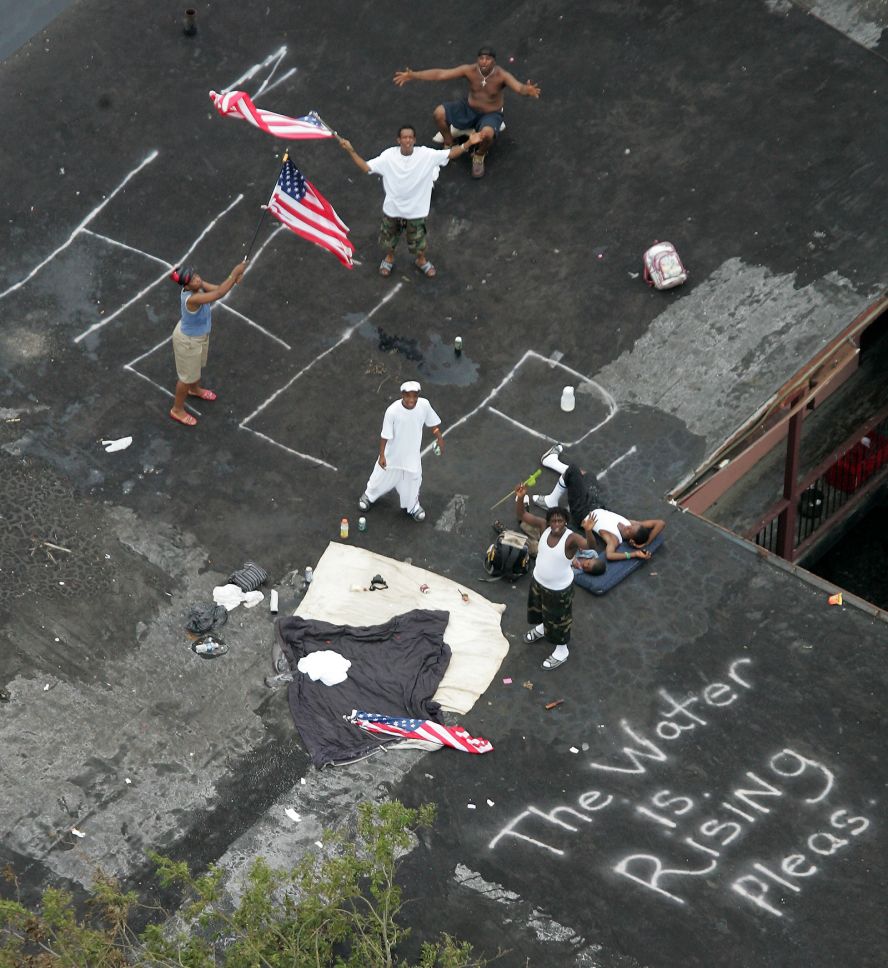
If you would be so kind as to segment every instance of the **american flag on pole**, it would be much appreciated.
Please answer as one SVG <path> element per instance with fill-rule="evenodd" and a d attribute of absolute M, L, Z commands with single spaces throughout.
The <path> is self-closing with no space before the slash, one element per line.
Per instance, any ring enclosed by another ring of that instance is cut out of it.
<path fill-rule="evenodd" d="M 218 112 L 223 116 L 243 119 L 265 132 L 282 139 L 308 139 L 331 138 L 335 134 L 312 112 L 300 118 L 293 118 L 257 108 L 250 97 L 243 91 L 232 91 L 221 94 L 211 91 L 210 96 Z"/>
<path fill-rule="evenodd" d="M 283 164 L 278 181 L 267 208 L 285 227 L 306 239 L 330 251 L 349 269 L 353 268 L 352 259 L 354 248 L 348 237 L 348 228 L 339 218 L 330 204 L 288 159 Z"/>
<path fill-rule="evenodd" d="M 493 744 L 483 738 L 470 736 L 462 726 L 449 727 L 432 721 L 402 717 L 393 717 L 353 710 L 347 720 L 370 733 L 406 739 L 418 739 L 452 747 L 463 752 L 479 754 L 493 751 Z"/>

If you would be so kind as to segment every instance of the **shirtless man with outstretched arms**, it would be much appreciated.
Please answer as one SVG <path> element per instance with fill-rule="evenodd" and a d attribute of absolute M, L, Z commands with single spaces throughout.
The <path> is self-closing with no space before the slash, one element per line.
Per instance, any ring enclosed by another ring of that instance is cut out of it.
<path fill-rule="evenodd" d="M 457 129 L 473 129 L 483 136 L 473 155 L 472 176 L 476 178 L 483 177 L 486 154 L 503 125 L 504 89 L 508 88 L 518 94 L 536 99 L 540 98 L 540 88 L 529 80 L 523 85 L 510 73 L 497 64 L 495 52 L 489 45 L 480 48 L 475 62 L 448 69 L 430 69 L 415 71 L 409 68 L 395 73 L 393 82 L 399 87 L 413 81 L 448 81 L 463 77 L 469 85 L 468 96 L 463 100 L 442 103 L 435 108 L 434 119 L 442 135 L 445 148 L 452 145 L 451 125 Z"/>

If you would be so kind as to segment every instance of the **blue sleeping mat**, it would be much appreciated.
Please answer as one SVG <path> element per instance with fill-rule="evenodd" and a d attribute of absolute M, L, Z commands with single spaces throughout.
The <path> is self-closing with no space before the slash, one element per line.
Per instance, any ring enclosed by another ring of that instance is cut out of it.
<path fill-rule="evenodd" d="M 630 574 L 647 562 L 643 559 L 633 558 L 607 562 L 607 571 L 602 575 L 596 576 L 580 571 L 575 571 L 574 584 L 596 595 L 601 595 L 610 590 Z M 663 543 L 664 535 L 662 532 L 646 546 L 646 550 L 654 554 Z M 618 551 L 622 552 L 635 550 L 629 543 L 623 542 L 618 547 Z"/>

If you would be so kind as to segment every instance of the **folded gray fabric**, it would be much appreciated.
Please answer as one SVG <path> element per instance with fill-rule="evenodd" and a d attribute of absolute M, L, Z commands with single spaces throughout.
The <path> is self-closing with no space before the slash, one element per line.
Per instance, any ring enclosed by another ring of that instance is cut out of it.
<path fill-rule="evenodd" d="M 268 575 L 266 571 L 255 563 L 251 561 L 246 561 L 243 568 L 232 573 L 228 580 L 229 583 L 237 585 L 242 591 L 246 592 L 253 591 L 257 589 L 268 580 Z"/>

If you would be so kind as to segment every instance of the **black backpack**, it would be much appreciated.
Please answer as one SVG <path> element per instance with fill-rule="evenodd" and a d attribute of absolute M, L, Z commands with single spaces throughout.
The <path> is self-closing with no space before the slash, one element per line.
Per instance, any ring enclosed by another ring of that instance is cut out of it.
<path fill-rule="evenodd" d="M 530 555 L 527 537 L 523 533 L 506 529 L 500 533 L 487 550 L 485 557 L 484 566 L 486 572 L 495 579 L 503 578 L 509 581 L 516 581 L 522 576 L 528 573 L 530 562 Z"/>

